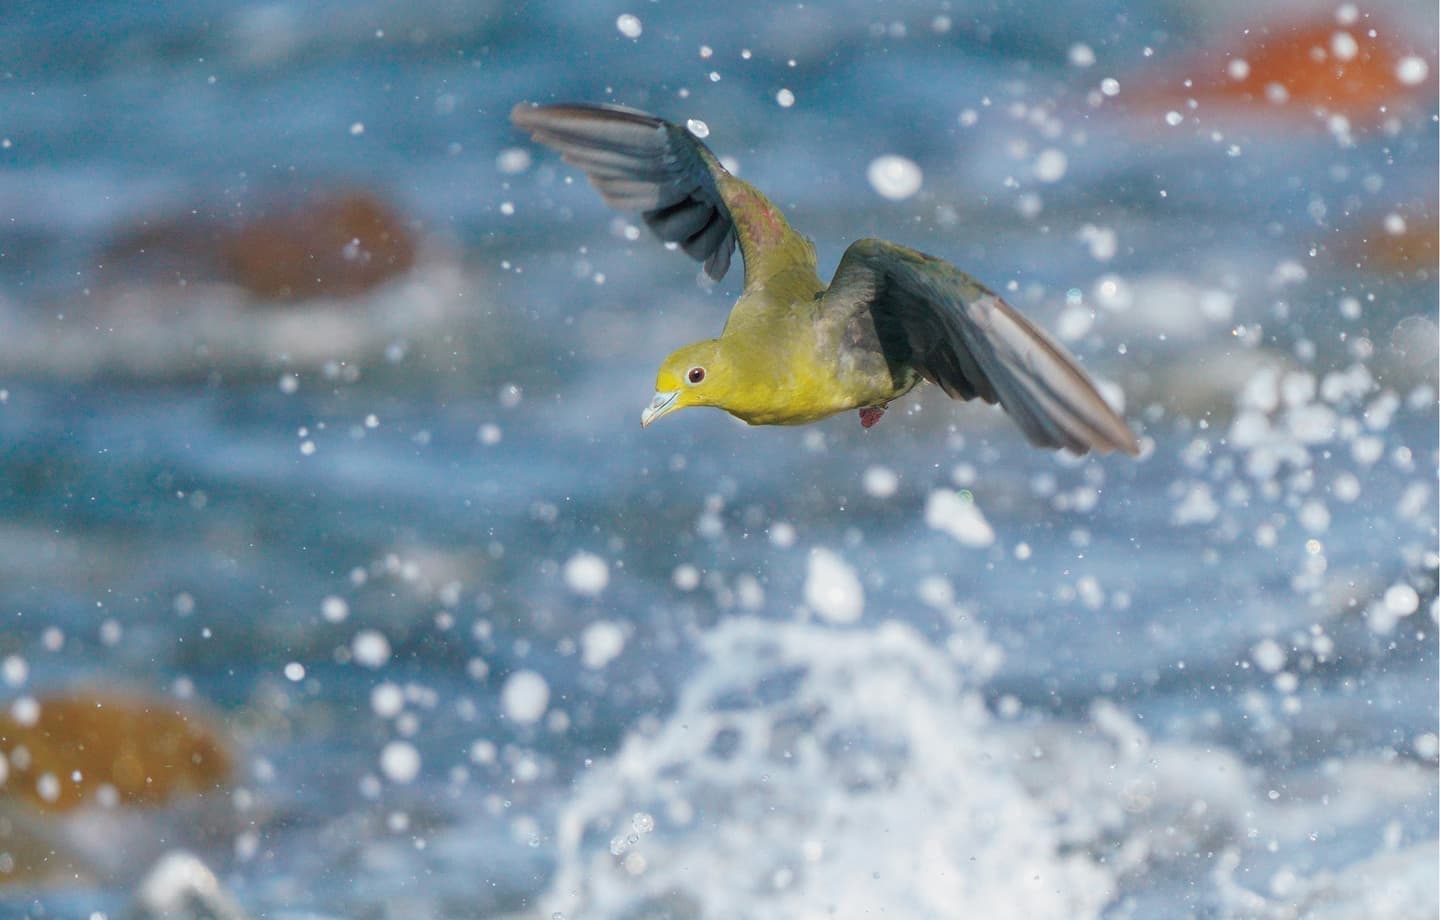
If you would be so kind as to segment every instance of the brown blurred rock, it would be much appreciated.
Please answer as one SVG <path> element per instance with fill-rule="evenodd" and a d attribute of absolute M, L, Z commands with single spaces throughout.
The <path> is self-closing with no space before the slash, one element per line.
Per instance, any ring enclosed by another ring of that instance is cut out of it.
<path fill-rule="evenodd" d="M 89 860 L 77 852 L 57 835 L 53 826 L 46 828 L 42 816 L 25 810 L 0 804 L 0 887 L 7 885 L 65 885 L 90 884 L 98 878 L 99 873 Z"/>
<path fill-rule="evenodd" d="M 417 247 L 409 229 L 394 211 L 366 192 L 316 197 L 258 219 L 240 228 L 222 244 L 223 260 L 234 281 L 261 298 L 281 300 L 320 296 L 341 297 L 361 293 L 413 267 Z"/>
<path fill-rule="evenodd" d="M 1342 265 L 1356 267 L 1373 273 L 1412 276 L 1417 280 L 1432 279 L 1440 268 L 1440 230 L 1435 215 L 1423 208 L 1407 217 L 1401 217 L 1398 224 L 1385 221 L 1372 221 L 1348 231 L 1335 247 Z"/>
<path fill-rule="evenodd" d="M 0 794 L 46 811 L 67 811 L 83 804 L 112 801 L 118 805 L 155 805 L 222 786 L 231 772 L 232 756 L 218 731 L 193 712 L 185 712 L 167 699 L 83 691 L 37 698 L 38 713 L 27 713 L 23 704 L 0 713 L 0 750 L 6 775 L 0 785 Z"/>
<path fill-rule="evenodd" d="M 417 240 L 398 212 L 372 193 L 335 191 L 263 206 L 239 223 L 207 211 L 156 217 L 141 222 L 108 244 L 99 262 L 104 277 L 119 281 L 232 282 L 260 300 L 285 301 L 321 296 L 344 297 L 362 293 L 409 270 L 416 263 Z"/>

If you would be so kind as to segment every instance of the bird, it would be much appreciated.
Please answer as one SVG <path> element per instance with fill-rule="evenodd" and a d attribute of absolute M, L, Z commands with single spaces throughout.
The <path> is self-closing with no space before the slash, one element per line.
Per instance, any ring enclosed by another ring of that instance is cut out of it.
<path fill-rule="evenodd" d="M 653 399 L 641 414 L 642 428 L 684 407 L 715 406 L 752 425 L 800 425 L 857 409 L 863 428 L 872 428 L 892 402 L 927 380 L 955 399 L 998 403 L 1036 447 L 1139 455 L 1139 443 L 1130 428 L 1102 397 L 1090 377 L 1058 342 L 978 281 L 945 260 L 893 242 L 861 238 L 846 249 L 828 286 L 819 279 L 813 242 L 792 229 L 782 211 L 752 185 L 728 171 L 694 131 L 638 110 L 614 105 L 520 103 L 509 114 L 512 124 L 583 172 L 610 207 L 638 212 L 653 234 L 702 263 L 706 275 L 718 281 L 726 275 L 737 244 L 743 260 L 744 285 L 719 336 L 679 348 L 660 365 Z"/>

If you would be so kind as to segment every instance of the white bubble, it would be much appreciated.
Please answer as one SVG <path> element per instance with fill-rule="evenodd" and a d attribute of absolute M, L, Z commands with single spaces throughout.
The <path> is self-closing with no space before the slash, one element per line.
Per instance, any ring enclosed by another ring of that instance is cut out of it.
<path fill-rule="evenodd" d="M 351 124 L 349 131 L 352 136 L 358 136 L 363 134 L 365 130 L 365 127 L 363 123 L 358 121 Z"/>
<path fill-rule="evenodd" d="M 912 160 L 895 154 L 887 154 L 874 159 L 867 168 L 867 179 L 877 193 L 890 200 L 903 200 L 912 196 L 920 190 L 923 182 L 923 174 L 919 166 Z"/>
<path fill-rule="evenodd" d="M 710 133 L 708 126 L 704 121 L 694 118 L 687 120 L 686 125 L 687 129 L 697 138 L 704 139 L 708 137 Z"/>
<path fill-rule="evenodd" d="M 40 716 L 40 705 L 34 697 L 24 695 L 13 702 L 10 709 L 11 716 L 16 723 L 24 727 L 32 727 L 37 723 Z"/>
<path fill-rule="evenodd" d="M 1200 482 L 1190 484 L 1183 496 L 1172 512 L 1172 521 L 1179 525 L 1202 524 L 1211 522 L 1219 515 L 1220 509 L 1212 494 L 1208 484 Z"/>
<path fill-rule="evenodd" d="M 343 598 L 331 595 L 323 599 L 321 605 L 322 616 L 327 622 L 338 623 L 343 621 L 349 616 L 349 609 L 348 604 Z"/>
<path fill-rule="evenodd" d="M 1352 60 L 1357 55 L 1359 48 L 1357 41 L 1348 31 L 1337 31 L 1331 38 L 1331 52 L 1337 60 L 1344 61 Z"/>
<path fill-rule="evenodd" d="M 1096 313 L 1091 309 L 1082 305 L 1065 308 L 1057 322 L 1056 333 L 1062 341 L 1073 342 L 1078 340 L 1090 331 L 1094 323 Z"/>
<path fill-rule="evenodd" d="M 382 750 L 380 756 L 380 770 L 390 781 L 403 784 L 412 782 L 419 774 L 421 763 L 420 754 L 413 744 L 402 740 L 388 742 Z"/>
<path fill-rule="evenodd" d="M 528 724 L 536 722 L 545 712 L 548 706 L 550 692 L 548 684 L 543 676 L 532 670 L 521 670 L 513 673 L 508 677 L 502 690 L 501 699 L 502 708 L 507 718 L 517 723 Z"/>
<path fill-rule="evenodd" d="M 1266 638 L 1257 643 L 1251 650 L 1251 657 L 1259 668 L 1267 673 L 1276 673 L 1284 666 L 1286 659 L 1286 654 L 1283 648 L 1272 639 Z"/>
<path fill-rule="evenodd" d="M 374 629 L 368 629 L 359 631 L 352 639 L 351 650 L 354 661 L 362 666 L 374 669 L 382 667 L 387 663 L 391 654 L 390 644 L 385 635 Z"/>
<path fill-rule="evenodd" d="M 1403 216 L 1395 212 L 1391 212 L 1384 217 L 1384 226 L 1385 230 L 1388 234 L 1397 236 L 1405 234 L 1407 230 L 1407 224 Z"/>
<path fill-rule="evenodd" d="M 41 799 L 47 802 L 55 802 L 61 794 L 61 787 L 59 779 L 53 773 L 45 772 L 38 777 L 36 783 L 36 790 Z"/>
<path fill-rule="evenodd" d="M 865 599 L 862 586 L 854 571 L 836 554 L 824 548 L 816 548 L 810 553 L 804 591 L 806 603 L 821 617 L 834 623 L 849 623 L 858 620 L 863 611 Z"/>
<path fill-rule="evenodd" d="M 1327 506 L 1319 500 L 1312 499 L 1305 502 L 1301 507 L 1297 515 L 1298 520 L 1305 529 L 1312 533 L 1323 533 L 1327 531 L 1331 522 L 1331 515 Z"/>
<path fill-rule="evenodd" d="M 1428 732 L 1415 737 L 1412 742 L 1413 748 L 1418 755 L 1428 760 L 1434 760 L 1440 753 L 1440 739 L 1435 732 Z"/>
<path fill-rule="evenodd" d="M 789 88 L 783 88 L 776 93 L 776 100 L 779 105 L 784 108 L 788 108 L 794 105 L 795 101 L 795 95 Z"/>
<path fill-rule="evenodd" d="M 1182 123 L 1184 119 L 1180 112 L 1173 110 L 1167 112 L 1164 118 L 1167 125 L 1174 127 L 1178 126 Z"/>
<path fill-rule="evenodd" d="M 17 655 L 8 655 L 0 665 L 0 674 L 3 674 L 3 681 L 10 687 L 17 687 L 25 683 L 28 678 L 28 663 L 24 658 Z"/>
<path fill-rule="evenodd" d="M 479 739 L 471 743 L 468 753 L 469 759 L 477 765 L 487 765 L 495 763 L 498 751 L 496 746 L 493 742 L 486 739 Z"/>
<path fill-rule="evenodd" d="M 594 670 L 602 668 L 623 652 L 626 640 L 624 631 L 618 624 L 607 621 L 596 621 L 586 627 L 581 636 L 581 658 L 585 667 Z"/>
<path fill-rule="evenodd" d="M 947 533 L 963 545 L 971 547 L 988 547 L 994 542 L 995 534 L 988 522 L 968 494 L 964 496 L 951 490 L 941 489 L 931 493 L 927 500 L 924 515 L 926 524 L 932 528 Z"/>
<path fill-rule="evenodd" d="M 677 589 L 688 592 L 694 590 L 700 584 L 700 574 L 698 569 L 693 565 L 686 563 L 676 567 L 672 574 L 672 582 Z"/>
<path fill-rule="evenodd" d="M 1412 614 L 1418 609 L 1420 600 L 1417 590 L 1410 585 L 1401 583 L 1391 586 L 1384 594 L 1384 604 L 1389 611 L 1397 616 L 1408 616 Z"/>
<path fill-rule="evenodd" d="M 1396 65 L 1396 77 L 1403 85 L 1412 86 L 1420 84 L 1428 77 L 1429 67 L 1425 59 L 1418 56 L 1405 56 Z"/>
<path fill-rule="evenodd" d="M 1228 292 L 1217 289 L 1207 289 L 1199 294 L 1199 303 L 1200 311 L 1207 319 L 1217 322 L 1228 322 L 1233 316 L 1235 301 L 1235 296 Z"/>
<path fill-rule="evenodd" d="M 306 672 L 304 665 L 298 662 L 289 662 L 284 666 L 283 671 L 286 678 L 292 682 L 298 682 L 304 679 Z"/>
<path fill-rule="evenodd" d="M 578 552 L 564 564 L 563 577 L 566 584 L 576 594 L 593 597 L 602 593 L 608 584 L 610 578 L 608 565 L 603 559 L 591 553 Z"/>
<path fill-rule="evenodd" d="M 1102 80 L 1100 84 L 1101 92 L 1106 96 L 1112 97 L 1118 95 L 1120 88 L 1120 84 L 1116 79 L 1107 77 Z"/>
<path fill-rule="evenodd" d="M 1092 257 L 1098 261 L 1109 261 L 1115 256 L 1118 248 L 1118 241 L 1116 232 L 1111 228 L 1098 226 L 1091 224 L 1084 224 L 1077 235 L 1083 242 L 1087 243 Z M 1113 285 L 1111 290 L 1106 291 L 1107 296 L 1113 292 Z"/>
<path fill-rule="evenodd" d="M 1244 59 L 1240 58 L 1236 58 L 1229 61 L 1227 65 L 1227 73 L 1231 79 L 1238 81 L 1242 81 L 1248 77 L 1250 73 L 1250 64 Z"/>
<path fill-rule="evenodd" d="M 503 174 L 511 175 L 522 173 L 530 167 L 532 161 L 531 154 L 524 148 L 513 147 L 504 149 L 497 155 L 496 162 L 497 170 Z"/>
<path fill-rule="evenodd" d="M 870 496 L 878 498 L 887 498 L 893 496 L 898 489 L 899 477 L 895 472 L 886 466 L 870 466 L 864 473 L 863 482 L 864 489 Z"/>
<path fill-rule="evenodd" d="M 624 36 L 631 39 L 636 39 L 640 37 L 643 31 L 643 25 L 638 16 L 627 13 L 616 17 L 616 28 Z"/>
<path fill-rule="evenodd" d="M 1082 43 L 1076 43 L 1070 47 L 1068 54 L 1069 63 L 1073 66 L 1083 68 L 1091 66 L 1095 63 L 1096 59 L 1095 53 L 1089 45 Z"/>
<path fill-rule="evenodd" d="M 1034 175 L 1042 182 L 1051 183 L 1059 181 L 1065 174 L 1068 168 L 1068 158 L 1063 151 L 1053 148 L 1048 148 L 1040 153 L 1036 158 L 1033 168 Z"/>
<path fill-rule="evenodd" d="M 404 694 L 401 688 L 395 683 L 387 681 L 379 684 L 372 689 L 370 697 L 372 711 L 381 718 L 387 719 L 394 718 L 402 711 L 404 704 Z"/>
<path fill-rule="evenodd" d="M 1027 192 L 1018 196 L 1016 202 L 1016 211 L 1026 219 L 1033 219 L 1039 215 L 1043 209 L 1043 200 L 1037 193 Z"/>
<path fill-rule="evenodd" d="M 797 532 L 794 526 L 783 520 L 772 524 L 769 529 L 769 537 L 771 544 L 779 548 L 787 548 L 793 545 L 797 538 Z"/>
<path fill-rule="evenodd" d="M 944 609 L 954 603 L 954 591 L 952 585 L 943 577 L 936 575 L 930 575 L 923 578 L 917 587 L 917 594 L 924 603 L 937 609 Z"/>

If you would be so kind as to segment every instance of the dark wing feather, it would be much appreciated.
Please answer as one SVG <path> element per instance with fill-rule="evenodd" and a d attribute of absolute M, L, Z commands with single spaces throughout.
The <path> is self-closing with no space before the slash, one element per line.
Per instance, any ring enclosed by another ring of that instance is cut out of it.
<path fill-rule="evenodd" d="M 1100 395 L 1091 380 L 1064 348 L 984 286 L 943 260 L 880 240 L 860 240 L 847 249 L 825 298 L 827 310 L 869 310 L 888 362 L 910 366 L 957 399 L 979 398 L 1001 405 L 1036 446 L 1067 448 L 1076 453 L 1121 451 L 1134 456 L 1139 448 L 1134 434 Z"/>
<path fill-rule="evenodd" d="M 750 186 L 729 175 L 708 148 L 688 130 L 641 112 L 615 106 L 564 105 L 540 106 L 516 105 L 510 120 L 541 143 L 560 151 L 564 160 L 582 170 L 611 207 L 641 211 L 644 221 L 662 241 L 678 244 L 689 256 L 704 264 L 705 272 L 717 281 L 725 275 L 738 241 L 744 256 L 748 283 L 766 266 L 768 251 L 791 232 L 776 208 Z"/>

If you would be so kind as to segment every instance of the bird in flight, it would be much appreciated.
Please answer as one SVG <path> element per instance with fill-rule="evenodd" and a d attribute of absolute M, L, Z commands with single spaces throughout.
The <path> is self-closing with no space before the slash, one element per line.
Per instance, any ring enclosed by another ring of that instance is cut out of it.
<path fill-rule="evenodd" d="M 872 427 L 892 401 L 928 379 L 954 398 L 999 403 L 1034 446 L 1138 454 L 1136 436 L 1099 394 L 1091 379 L 1061 345 L 984 286 L 946 261 L 888 241 L 864 238 L 848 246 L 828 287 L 819 279 L 812 242 L 792 230 L 781 211 L 753 186 L 730 173 L 692 131 L 639 111 L 612 106 L 520 104 L 511 111 L 512 123 L 583 171 L 611 207 L 638 212 L 660 240 L 677 245 L 717 281 L 725 275 L 738 242 L 744 265 L 744 286 L 719 337 L 684 346 L 666 358 L 658 373 L 654 399 L 641 415 L 642 427 L 681 408 L 712 405 L 752 424 L 804 424 L 857 408 L 864 428 Z"/>

